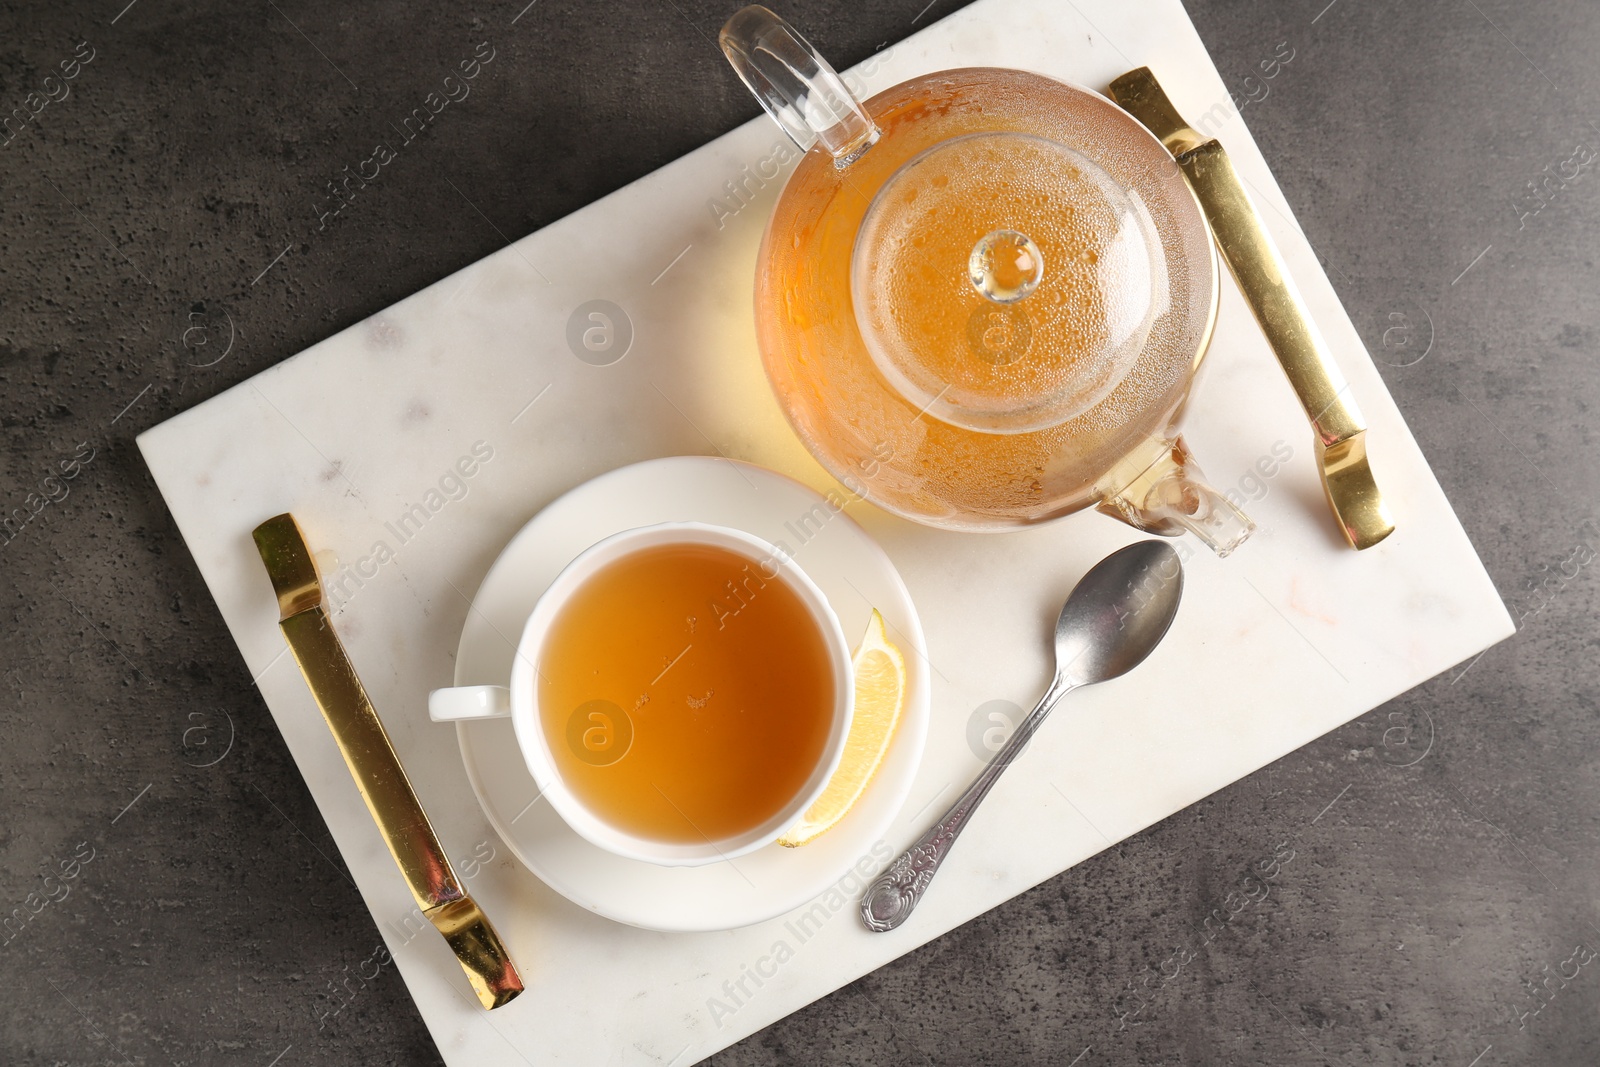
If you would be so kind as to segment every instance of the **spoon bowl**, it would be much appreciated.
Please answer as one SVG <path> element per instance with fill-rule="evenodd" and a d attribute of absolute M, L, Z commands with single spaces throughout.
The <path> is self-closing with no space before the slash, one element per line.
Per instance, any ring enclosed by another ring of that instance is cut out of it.
<path fill-rule="evenodd" d="M 1175 550 L 1163 541 L 1145 540 L 1116 551 L 1092 568 L 1072 590 L 1058 617 L 1055 629 L 1056 670 L 1076 687 L 1116 679 L 1139 665 L 1163 638 L 1175 617 L 1183 587 L 1183 567 Z"/>

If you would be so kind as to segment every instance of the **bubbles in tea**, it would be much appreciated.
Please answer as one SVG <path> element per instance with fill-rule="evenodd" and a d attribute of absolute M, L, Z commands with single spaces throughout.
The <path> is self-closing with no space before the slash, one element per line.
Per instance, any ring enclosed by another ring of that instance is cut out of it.
<path fill-rule="evenodd" d="M 969 134 L 943 142 L 908 162 L 885 183 L 863 220 L 852 260 L 852 292 L 857 324 L 877 366 L 911 401 L 941 419 L 970 429 L 1006 433 L 1039 429 L 1072 418 L 1096 404 L 1125 376 L 1143 348 L 1166 291 L 1161 249 L 1135 202 L 1096 164 L 1065 146 L 1032 135 Z"/>

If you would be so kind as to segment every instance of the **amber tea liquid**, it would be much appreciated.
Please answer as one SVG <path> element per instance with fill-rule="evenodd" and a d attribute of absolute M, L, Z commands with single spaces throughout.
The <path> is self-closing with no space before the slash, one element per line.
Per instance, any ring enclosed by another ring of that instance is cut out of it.
<path fill-rule="evenodd" d="M 1018 525 L 1066 513 L 1097 500 L 1096 480 L 1139 441 L 1164 434 L 1179 412 L 1211 327 L 1216 284 L 1211 241 L 1188 190 L 1158 143 L 1134 125 L 1108 121 L 1105 101 L 1033 74 L 985 68 L 942 72 L 905 82 L 865 102 L 883 138 L 842 173 L 820 148 L 802 158 L 775 208 L 758 260 L 755 320 L 767 375 L 794 430 L 836 479 L 865 486 L 875 504 L 924 522 L 975 529 Z M 969 285 L 969 256 L 983 237 L 997 231 L 1020 231 L 1037 243 L 1045 266 L 1037 292 L 1003 309 L 988 303 Z M 1130 197 L 1160 262 L 1121 241 L 1128 206 L 1112 185 Z M 895 377 L 867 347 L 861 318 L 907 358 Z M 871 274 L 859 295 L 852 284 L 858 252 Z M 1035 412 L 1006 421 L 1038 397 L 1043 428 L 1033 429 Z M 1092 401 L 1092 406 L 1069 419 L 1057 411 Z M 1064 145 L 1092 167 L 1050 148 Z"/>
<path fill-rule="evenodd" d="M 836 681 L 823 631 L 804 602 L 779 578 L 775 561 L 757 563 L 720 546 L 680 544 L 643 549 L 603 566 L 574 592 L 553 620 L 538 661 L 537 698 L 541 723 L 556 769 L 577 800 L 612 827 L 640 837 L 676 844 L 716 841 L 746 833 L 777 815 L 807 785 L 827 745 L 833 722 Z"/>

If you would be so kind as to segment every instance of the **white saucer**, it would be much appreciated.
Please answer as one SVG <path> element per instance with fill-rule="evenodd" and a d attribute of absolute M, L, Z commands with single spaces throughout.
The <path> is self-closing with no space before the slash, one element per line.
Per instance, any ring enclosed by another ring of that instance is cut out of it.
<path fill-rule="evenodd" d="M 669 868 L 612 855 L 579 837 L 539 796 L 508 719 L 459 722 L 456 728 L 469 780 L 491 823 L 520 861 L 551 887 L 583 908 L 633 926 L 665 931 L 713 931 L 758 923 L 790 911 L 828 890 L 865 857 L 874 870 L 890 857 L 880 841 L 908 794 L 923 754 L 930 707 L 930 687 L 922 628 L 908 591 L 887 555 L 856 523 L 807 487 L 763 468 L 716 458 L 675 456 L 620 468 L 578 487 L 547 506 L 513 538 L 490 569 L 469 611 L 456 658 L 455 685 L 506 684 L 523 623 L 546 586 L 577 553 L 602 538 L 628 528 L 668 521 L 698 521 L 741 529 L 786 547 L 828 598 L 852 644 L 864 633 L 874 606 L 882 613 L 892 638 L 906 653 L 908 688 L 904 713 L 888 754 L 864 796 L 839 826 L 797 850 L 774 845 L 731 861 L 693 868 Z"/>

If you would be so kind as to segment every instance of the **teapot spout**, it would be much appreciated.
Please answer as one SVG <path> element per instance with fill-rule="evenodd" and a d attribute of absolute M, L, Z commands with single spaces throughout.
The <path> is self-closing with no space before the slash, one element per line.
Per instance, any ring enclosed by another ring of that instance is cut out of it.
<path fill-rule="evenodd" d="M 1170 536 L 1191 532 L 1221 557 L 1226 557 L 1247 539 L 1255 529 L 1255 523 L 1208 483 L 1180 437 L 1169 440 L 1151 438 L 1147 448 L 1134 449 L 1132 453 L 1147 459 L 1155 451 L 1154 460 L 1146 463 L 1120 464 L 1102 485 L 1099 509 L 1139 529 Z"/>
<path fill-rule="evenodd" d="M 719 45 L 745 85 L 803 153 L 819 142 L 834 158 L 836 167 L 844 169 L 878 141 L 879 128 L 825 58 L 785 20 L 764 6 L 750 5 L 733 14 L 719 34 Z"/>

